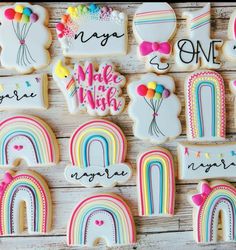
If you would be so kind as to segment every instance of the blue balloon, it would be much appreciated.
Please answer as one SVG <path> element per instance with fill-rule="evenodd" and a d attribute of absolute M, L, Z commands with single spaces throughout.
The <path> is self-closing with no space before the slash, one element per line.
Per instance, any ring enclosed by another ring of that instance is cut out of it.
<path fill-rule="evenodd" d="M 165 89 L 163 85 L 159 84 L 158 84 L 155 90 L 157 93 L 161 93 L 162 94 L 164 90 Z"/>
<path fill-rule="evenodd" d="M 26 7 L 23 9 L 23 14 L 29 16 L 31 15 L 32 11 L 30 8 Z"/>

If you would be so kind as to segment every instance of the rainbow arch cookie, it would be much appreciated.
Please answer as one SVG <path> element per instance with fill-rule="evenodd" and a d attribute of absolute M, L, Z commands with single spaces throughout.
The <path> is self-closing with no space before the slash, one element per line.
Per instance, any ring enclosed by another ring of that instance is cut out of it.
<path fill-rule="evenodd" d="M 126 151 L 126 139 L 121 129 L 117 125 L 107 120 L 95 119 L 83 124 L 75 130 L 71 137 L 69 145 L 69 153 L 72 166 L 67 166 L 65 170 L 65 176 L 68 181 L 74 183 L 81 183 L 82 185 L 90 187 L 98 185 L 109 187 L 116 185 L 118 183 L 124 183 L 131 177 L 132 173 L 129 164 L 125 163 Z"/>
<path fill-rule="evenodd" d="M 67 232 L 67 244 L 70 246 L 84 246 L 91 247 L 96 245 L 97 241 L 101 238 L 105 240 L 108 246 L 124 245 L 136 243 L 136 237 L 135 226 L 133 218 L 131 212 L 129 208 L 122 198 L 117 195 L 113 194 L 96 194 L 98 195 L 93 195 L 85 199 L 78 204 L 74 210 L 69 221 Z"/>
<path fill-rule="evenodd" d="M 35 172 L 31 171 L 21 171 L 17 172 L 9 171 L 6 172 L 3 180 L 0 185 L 0 235 L 9 235 L 22 233 L 24 229 L 24 220 L 23 222 L 24 214 L 24 202 L 26 205 L 27 225 L 29 233 L 34 233 L 43 234 L 49 232 L 51 228 L 52 218 L 52 203 L 49 189 L 46 183 L 40 175 Z"/>
<path fill-rule="evenodd" d="M 200 182 L 198 187 L 199 193 L 189 196 L 190 200 L 194 207 L 193 213 L 194 225 L 194 230 L 195 238 L 198 243 L 211 243 L 217 241 L 217 232 L 218 228 L 219 218 L 220 216 L 223 229 L 223 241 L 236 241 L 236 188 L 230 184 L 224 181 L 214 181 L 209 184 L 204 181 Z"/>
<path fill-rule="evenodd" d="M 223 79 L 220 74 L 214 71 L 206 70 L 202 70 L 200 71 L 196 71 L 190 74 L 186 80 L 185 87 L 186 110 L 187 126 L 187 135 L 189 140 L 196 141 L 217 141 L 225 139 L 225 132 L 226 126 L 225 121 L 226 117 L 225 110 L 225 96 L 224 83 Z"/>
<path fill-rule="evenodd" d="M 48 166 L 55 165 L 59 160 L 59 149 L 57 141 L 55 136 L 53 132 L 49 126 L 45 122 L 38 118 L 32 116 L 24 115 L 18 115 L 7 118 L 0 123 L 0 167 L 10 167 L 17 166 L 23 158 L 29 166 Z"/>
<path fill-rule="evenodd" d="M 159 147 L 153 149 L 147 150 L 138 155 L 137 162 L 137 181 L 139 200 L 139 216 L 170 216 L 174 215 L 175 188 L 175 184 L 174 165 L 172 156 L 169 151 Z"/>

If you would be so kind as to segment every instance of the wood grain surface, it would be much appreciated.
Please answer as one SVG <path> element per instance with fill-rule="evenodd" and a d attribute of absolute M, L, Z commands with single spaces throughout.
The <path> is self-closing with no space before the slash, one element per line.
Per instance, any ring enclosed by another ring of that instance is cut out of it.
<path fill-rule="evenodd" d="M 60 163 L 54 167 L 41 167 L 32 169 L 40 173 L 47 181 L 51 191 L 53 203 L 53 230 L 46 235 L 28 235 L 27 232 L 14 237 L 8 236 L 0 237 L 0 249 L 4 250 L 17 249 L 69 249 L 66 245 L 66 228 L 69 217 L 76 204 L 87 195 L 102 192 L 113 192 L 121 195 L 129 205 L 134 216 L 137 229 L 137 243 L 133 246 L 121 247 L 115 249 L 154 249 L 227 249 L 236 249 L 236 243 L 219 242 L 215 244 L 205 245 L 197 245 L 193 239 L 192 224 L 192 207 L 187 201 L 187 193 L 196 190 L 197 182 L 176 180 L 176 193 L 175 214 L 174 218 L 143 218 L 138 216 L 138 210 L 136 180 L 136 157 L 138 153 L 154 145 L 150 143 L 140 141 L 133 136 L 132 127 L 133 123 L 127 113 L 127 108 L 122 114 L 107 118 L 119 125 L 124 132 L 128 142 L 128 150 L 127 161 L 131 163 L 134 171 L 133 177 L 124 185 L 117 186 L 113 188 L 85 188 L 79 185 L 70 184 L 65 180 L 63 172 L 65 167 L 69 162 L 68 144 L 70 135 L 80 124 L 92 118 L 86 114 L 72 115 L 68 113 L 66 104 L 63 95 L 52 78 L 51 69 L 56 57 L 63 55 L 56 36 L 55 24 L 59 21 L 61 16 L 69 5 L 75 5 L 79 3 L 54 3 L 40 2 L 40 4 L 48 9 L 50 16 L 49 27 L 53 37 L 53 42 L 50 48 L 52 62 L 48 67 L 36 72 L 47 72 L 49 77 L 49 109 L 45 111 L 37 111 L 31 110 L 19 112 L 38 116 L 45 120 L 55 132 L 60 145 Z M 135 2 L 131 3 L 113 3 L 108 5 L 128 14 L 129 19 L 128 28 L 129 37 L 128 44 L 128 52 L 127 56 L 110 58 L 120 73 L 126 76 L 128 85 L 131 81 L 139 79 L 146 72 L 143 61 L 139 60 L 137 56 L 137 44 L 134 38 L 132 28 L 132 21 L 134 13 L 140 3 Z M 218 70 L 222 75 L 225 81 L 226 93 L 227 127 L 227 141 L 236 141 L 236 130 L 234 113 L 235 107 L 234 102 L 235 96 L 229 91 L 229 80 L 236 78 L 236 64 L 225 60 L 222 55 L 222 67 Z M 227 40 L 227 30 L 229 18 L 232 12 L 236 7 L 236 3 L 217 2 L 211 4 L 211 37 Z M 182 109 L 180 116 L 183 128 L 182 134 L 175 141 L 161 145 L 170 150 L 173 154 L 175 162 L 175 174 L 178 171 L 176 149 L 177 142 L 186 140 L 186 133 L 184 99 L 184 80 L 188 72 L 179 69 L 172 61 L 172 68 L 168 74 L 174 78 L 176 86 L 176 94 L 181 99 Z M 205 5 L 195 1 L 185 3 L 170 3 L 177 15 L 177 32 L 174 38 L 173 43 L 179 38 L 187 36 L 186 29 L 186 20 L 181 17 L 183 11 L 195 10 Z M 0 76 L 18 74 L 16 72 L 0 68 Z M 17 113 L 13 111 L 0 112 L 0 120 Z M 29 169 L 23 163 L 12 170 Z M 129 100 L 125 85 L 124 92 L 127 107 Z M 98 248 L 106 249 L 104 242 L 100 242 Z M 0 180 L 3 176 L 4 170 L 0 169 Z M 229 180 L 236 186 L 236 179 Z M 1 1 L 0 6 L 10 4 Z M 103 59 L 95 58 L 96 63 Z M 68 60 L 70 64 L 76 60 Z"/>

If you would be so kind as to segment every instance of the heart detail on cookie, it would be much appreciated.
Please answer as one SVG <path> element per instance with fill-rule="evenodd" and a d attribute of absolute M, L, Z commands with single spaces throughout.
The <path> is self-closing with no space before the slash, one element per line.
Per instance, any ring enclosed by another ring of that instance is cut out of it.
<path fill-rule="evenodd" d="M 14 149 L 18 151 L 19 151 L 23 149 L 23 145 L 14 145 Z"/>
<path fill-rule="evenodd" d="M 95 224 L 98 226 L 102 226 L 104 223 L 104 221 L 102 220 L 95 220 Z"/>

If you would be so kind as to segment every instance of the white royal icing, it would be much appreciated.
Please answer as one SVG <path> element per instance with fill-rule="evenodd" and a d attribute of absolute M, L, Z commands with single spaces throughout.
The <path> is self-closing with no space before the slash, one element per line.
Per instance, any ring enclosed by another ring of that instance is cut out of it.
<path fill-rule="evenodd" d="M 222 39 L 210 39 L 210 4 L 206 4 L 204 7 L 199 10 L 188 12 L 184 12 L 182 16 L 187 17 L 188 27 L 188 31 L 189 37 L 178 40 L 175 46 L 175 59 L 177 64 L 181 67 L 185 69 L 189 69 L 193 70 L 198 68 L 217 69 L 222 65 L 217 60 L 218 54 L 218 50 L 222 45 Z"/>
<path fill-rule="evenodd" d="M 174 93 L 175 84 L 172 78 L 168 76 L 158 76 L 153 73 L 148 73 L 142 77 L 139 81 L 133 82 L 128 85 L 128 92 L 131 99 L 131 102 L 128 108 L 128 112 L 130 116 L 134 121 L 134 125 L 133 130 L 136 137 L 140 139 L 147 140 L 160 144 L 172 139 L 176 138 L 181 132 L 181 125 L 180 121 L 178 117 L 181 109 L 180 101 Z M 144 96 L 140 95 L 138 90 L 142 91 L 142 87 L 145 89 L 143 95 Z M 155 93 L 154 98 L 146 95 L 151 95 Z M 158 88 L 154 91 L 153 88 Z"/>
<path fill-rule="evenodd" d="M 179 167 L 180 165 L 179 175 L 179 179 L 190 180 L 202 179 L 215 178 L 219 178 L 236 177 L 236 144 L 234 141 L 233 143 L 208 145 L 206 144 L 199 144 L 179 143 L 178 147 Z"/>
<path fill-rule="evenodd" d="M 125 83 L 125 77 L 116 72 L 113 65 L 110 63 L 101 63 L 98 70 L 97 70 L 94 63 L 87 62 L 83 65 L 80 63 L 74 65 L 74 70 L 64 65 L 63 60 L 58 60 L 54 66 L 53 71 L 53 77 L 54 79 L 65 96 L 68 107 L 70 113 L 74 114 L 80 111 L 86 111 L 91 115 L 95 115 L 104 116 L 109 114 L 116 115 L 123 111 L 125 101 L 121 94 L 121 89 Z"/>
<path fill-rule="evenodd" d="M 87 5 L 89 6 L 81 5 L 67 8 L 66 14 L 62 16 L 61 22 L 56 25 L 57 35 L 65 56 L 74 57 L 104 56 L 113 55 L 125 55 L 127 50 L 127 16 L 123 13 L 106 6 L 101 7 L 94 4 Z"/>
<path fill-rule="evenodd" d="M 0 77 L 0 110 L 13 109 L 46 109 L 48 106 L 48 82 L 46 74 L 38 74 L 34 75 L 17 76 L 9 77 Z"/>
<path fill-rule="evenodd" d="M 27 73 L 31 72 L 35 69 L 41 68 L 48 65 L 50 57 L 47 49 L 50 45 L 52 40 L 51 35 L 46 25 L 47 25 L 48 17 L 46 9 L 38 5 L 32 5 L 28 3 L 17 3 L 13 5 L 1 7 L 0 12 L 0 20 L 1 24 L 0 29 L 0 45 L 2 50 L 0 58 L 2 66 L 11 69 L 15 69 L 21 73 Z"/>
<path fill-rule="evenodd" d="M 174 11 L 168 3 L 163 2 L 159 3 L 142 3 L 136 11 L 133 21 L 133 26 L 134 34 L 138 42 L 138 49 L 140 57 L 145 58 L 146 62 L 146 66 L 148 70 L 157 72 L 158 73 L 165 73 L 170 67 L 169 62 L 163 62 L 164 60 L 167 61 L 171 54 L 171 45 L 169 42 L 174 35 L 176 28 L 176 16 Z"/>

